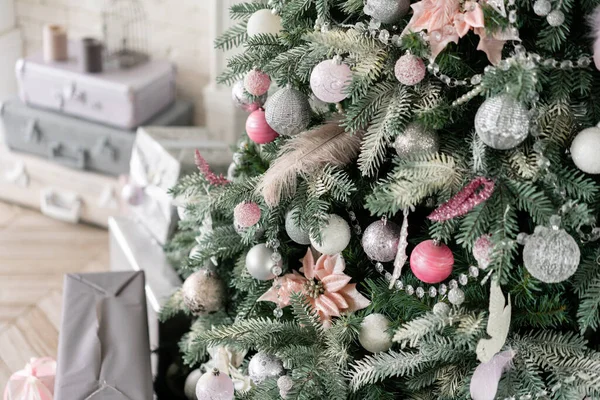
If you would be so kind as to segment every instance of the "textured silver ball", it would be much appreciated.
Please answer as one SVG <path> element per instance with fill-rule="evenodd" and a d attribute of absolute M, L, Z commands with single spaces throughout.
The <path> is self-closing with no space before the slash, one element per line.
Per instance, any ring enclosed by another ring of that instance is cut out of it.
<path fill-rule="evenodd" d="M 394 143 L 394 147 L 397 153 L 400 157 L 404 157 L 436 153 L 439 149 L 439 137 L 436 132 L 419 123 L 409 123 L 402 133 L 398 135 Z"/>
<path fill-rule="evenodd" d="M 446 316 L 449 314 L 450 310 L 450 306 L 446 303 L 442 302 L 437 302 L 433 307 L 433 313 L 440 316 Z"/>
<path fill-rule="evenodd" d="M 205 315 L 222 309 L 225 297 L 225 287 L 221 279 L 217 276 L 215 272 L 206 268 L 201 268 L 186 279 L 182 287 L 183 300 L 186 307 L 195 315 Z"/>
<path fill-rule="evenodd" d="M 464 302 L 465 298 L 465 294 L 464 293 L 461 289 L 457 288 L 452 288 L 448 293 L 448 299 L 450 303 L 456 306 L 460 305 Z"/>
<path fill-rule="evenodd" d="M 365 14 L 370 16 L 377 20 L 389 24 L 397 23 L 409 10 L 410 6 L 410 0 L 367 0 L 363 10 Z"/>
<path fill-rule="evenodd" d="M 248 374 L 250 378 L 255 384 L 259 385 L 266 379 L 279 377 L 285 373 L 282 361 L 278 358 L 272 355 L 269 355 L 263 352 L 259 352 L 253 356 L 248 365 Z"/>
<path fill-rule="evenodd" d="M 277 381 L 277 385 L 279 390 L 280 396 L 284 399 L 286 399 L 289 393 L 293 387 L 293 381 L 291 377 L 287 375 L 282 375 Z"/>
<path fill-rule="evenodd" d="M 400 239 L 401 228 L 393 222 L 380 220 L 372 223 L 365 229 L 362 240 L 362 247 L 369 258 L 381 262 L 388 262 L 395 259 Z"/>
<path fill-rule="evenodd" d="M 537 226 L 533 234 L 527 238 L 523 252 L 523 261 L 526 268 L 531 275 L 541 281 L 547 283 L 557 283 L 566 280 L 574 274 L 579 266 L 580 258 L 580 250 L 574 238 L 563 229 Z"/>
<path fill-rule="evenodd" d="M 296 224 L 295 217 L 299 213 L 299 209 L 295 208 L 286 213 L 285 226 L 286 232 L 290 238 L 295 242 L 302 245 L 309 245 L 310 243 L 309 233 Z"/>
<path fill-rule="evenodd" d="M 246 267 L 251 276 L 259 280 L 264 281 L 276 278 L 272 271 L 273 267 L 277 266 L 281 267 L 282 263 L 281 258 L 277 263 L 272 259 L 274 252 L 266 246 L 263 242 L 262 244 L 258 244 L 251 248 L 246 257 Z"/>
<path fill-rule="evenodd" d="M 365 317 L 360 326 L 359 336 L 358 339 L 363 348 L 372 353 L 384 352 L 390 349 L 392 345 L 391 335 L 387 331 L 390 325 L 390 321 L 382 314 L 374 313 Z"/>
<path fill-rule="evenodd" d="M 539 16 L 547 16 L 550 12 L 552 8 L 552 3 L 548 0 L 536 0 L 533 5 L 533 9 L 535 14 Z"/>
<path fill-rule="evenodd" d="M 298 134 L 306 130 L 310 122 L 311 112 L 310 104 L 307 96 L 301 92 L 293 88 L 287 87 L 278 91 L 269 98 L 265 105 L 265 117 L 269 126 L 279 134 L 290 136 Z"/>
<path fill-rule="evenodd" d="M 591 127 L 584 130 L 577 134 L 571 145 L 570 150 L 573 161 L 580 170 L 589 174 L 600 174 L 600 157 L 598 157 L 600 150 L 600 128 L 596 127 Z"/>
<path fill-rule="evenodd" d="M 232 99 L 235 105 L 245 111 L 250 112 L 255 111 L 263 105 L 267 99 L 267 94 L 253 98 L 246 93 L 243 80 L 239 80 L 233 85 L 232 90 Z"/>
<path fill-rule="evenodd" d="M 490 147 L 499 150 L 504 150 L 513 148 L 519 145 L 527 138 L 529 131 L 530 117 L 527 109 L 524 105 L 509 94 L 502 94 L 487 98 L 478 110 L 475 119 L 475 129 L 478 135 L 483 142 Z"/>
<path fill-rule="evenodd" d="M 555 27 L 559 26 L 563 24 L 565 20 L 565 16 L 563 12 L 559 10 L 553 10 L 553 11 L 549 13 L 546 17 L 546 19 L 549 25 Z"/>
<path fill-rule="evenodd" d="M 184 388 L 184 394 L 188 400 L 197 400 L 196 393 L 195 394 L 197 382 L 203 374 L 200 369 L 195 369 L 188 375 L 185 381 Z"/>

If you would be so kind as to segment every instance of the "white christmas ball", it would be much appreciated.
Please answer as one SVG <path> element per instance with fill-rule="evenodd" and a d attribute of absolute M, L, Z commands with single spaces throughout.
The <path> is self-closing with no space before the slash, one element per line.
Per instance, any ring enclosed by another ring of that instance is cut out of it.
<path fill-rule="evenodd" d="M 295 208 L 287 212 L 285 220 L 285 226 L 286 232 L 290 238 L 295 242 L 302 245 L 306 245 L 310 244 L 310 240 L 308 232 L 301 228 L 296 222 L 296 215 L 300 212 L 298 208 Z"/>
<path fill-rule="evenodd" d="M 352 73 L 349 66 L 345 64 L 336 62 L 335 60 L 325 60 L 318 64 L 313 70 L 310 77 L 310 85 L 313 92 L 316 97 L 321 100 L 328 103 L 337 103 L 347 98 L 346 88 L 350 83 L 352 79 Z"/>
<path fill-rule="evenodd" d="M 460 305 L 464 302 L 465 298 L 465 294 L 464 293 L 461 289 L 457 288 L 452 288 L 448 293 L 448 299 L 450 303 L 456 306 Z"/>
<path fill-rule="evenodd" d="M 565 16 L 563 12 L 559 10 L 552 10 L 546 17 L 548 24 L 553 27 L 557 27 L 563 24 L 565 20 Z"/>
<path fill-rule="evenodd" d="M 346 248 L 350 241 L 351 235 L 350 228 L 347 222 L 341 217 L 335 214 L 330 214 L 327 225 L 321 229 L 321 243 L 319 244 L 315 237 L 310 236 L 311 245 L 318 251 L 323 254 L 330 255 L 334 255 L 340 253 Z"/>
<path fill-rule="evenodd" d="M 391 322 L 382 314 L 375 313 L 366 316 L 360 326 L 359 336 L 358 339 L 363 348 L 372 353 L 384 352 L 390 349 L 392 345 L 391 335 L 387 331 Z"/>
<path fill-rule="evenodd" d="M 433 307 L 433 313 L 437 315 L 444 316 L 448 315 L 450 311 L 450 307 L 447 303 L 441 302 L 437 302 Z"/>
<path fill-rule="evenodd" d="M 277 35 L 282 29 L 281 21 L 281 17 L 272 13 L 270 9 L 264 9 L 257 11 L 252 15 L 248 21 L 247 26 L 247 30 L 248 36 L 253 36 L 259 34 L 270 34 Z"/>
<path fill-rule="evenodd" d="M 570 149 L 573 161 L 580 170 L 589 174 L 600 174 L 600 128 L 596 127 L 591 127 L 584 130 L 577 134 L 572 143 Z"/>
<path fill-rule="evenodd" d="M 505 150 L 513 148 L 519 145 L 527 138 L 529 131 L 530 118 L 528 109 L 520 102 L 510 95 L 506 93 L 490 97 L 484 101 L 478 110 L 475 119 L 475 130 L 482 141 L 488 146 L 498 150 Z"/>
<path fill-rule="evenodd" d="M 552 3 L 548 0 L 536 0 L 533 5 L 533 9 L 535 14 L 539 16 L 547 16 L 550 12 L 552 8 Z"/>
<path fill-rule="evenodd" d="M 251 359 L 248 365 L 248 375 L 253 382 L 258 385 L 268 378 L 274 378 L 283 375 L 285 372 L 282 361 L 275 356 L 267 354 L 263 352 L 257 352 Z"/>
<path fill-rule="evenodd" d="M 184 388 L 184 394 L 188 400 L 197 400 L 196 393 L 196 389 L 197 383 L 204 373 L 199 369 L 195 369 L 188 375 L 185 381 Z"/>
<path fill-rule="evenodd" d="M 198 400 L 233 400 L 234 396 L 234 385 L 232 380 L 227 374 L 219 372 L 218 368 L 211 371 L 207 372 L 201 376 L 196 385 L 196 396 Z"/>
<path fill-rule="evenodd" d="M 264 281 L 274 279 L 275 275 L 273 274 L 272 269 L 275 265 L 281 267 L 283 261 L 274 262 L 272 259 L 274 252 L 263 243 L 260 243 L 251 248 L 246 257 L 246 267 L 251 276 L 258 280 Z"/>
<path fill-rule="evenodd" d="M 217 311 L 223 308 L 225 300 L 225 295 L 226 289 L 223 282 L 211 268 L 201 268 L 189 276 L 184 282 L 182 286 L 183 301 L 186 307 L 195 315 L 206 315 Z"/>

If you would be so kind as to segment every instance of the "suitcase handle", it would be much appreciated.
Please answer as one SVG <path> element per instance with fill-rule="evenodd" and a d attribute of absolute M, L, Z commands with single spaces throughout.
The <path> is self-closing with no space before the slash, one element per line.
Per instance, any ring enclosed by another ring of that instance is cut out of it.
<path fill-rule="evenodd" d="M 50 144 L 49 149 L 50 152 L 49 157 L 51 160 L 66 166 L 83 170 L 86 169 L 87 161 L 87 150 L 80 148 L 80 147 L 76 149 L 76 156 L 72 157 L 63 154 L 64 144 L 56 142 Z"/>
<path fill-rule="evenodd" d="M 50 188 L 41 190 L 41 210 L 43 214 L 49 217 L 66 222 L 73 223 L 78 223 L 80 219 L 82 207 L 82 200 L 77 194 L 69 192 L 64 192 L 62 193 Z"/>

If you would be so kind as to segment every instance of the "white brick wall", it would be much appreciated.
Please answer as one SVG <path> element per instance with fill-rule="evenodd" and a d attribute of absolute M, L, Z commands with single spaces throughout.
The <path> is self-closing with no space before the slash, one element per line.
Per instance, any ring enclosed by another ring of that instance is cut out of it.
<path fill-rule="evenodd" d="M 204 125 L 206 120 L 203 89 L 211 80 L 211 60 L 214 55 L 211 36 L 214 22 L 210 20 L 209 6 L 211 1 L 222 2 L 218 0 L 142 0 L 148 19 L 150 35 L 149 40 L 150 52 L 153 57 L 172 60 L 178 67 L 178 88 L 180 97 L 194 101 L 196 105 L 196 125 Z M 71 37 L 93 36 L 101 37 L 101 11 L 105 0 L 15 0 L 16 4 L 17 23 L 23 33 L 25 54 L 38 51 L 42 46 L 41 35 L 43 25 L 47 23 L 57 23 L 66 25 Z"/>

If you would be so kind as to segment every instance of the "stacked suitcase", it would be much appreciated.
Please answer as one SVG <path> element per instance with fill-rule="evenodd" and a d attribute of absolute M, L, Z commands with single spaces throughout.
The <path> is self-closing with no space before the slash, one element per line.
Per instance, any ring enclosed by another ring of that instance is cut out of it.
<path fill-rule="evenodd" d="M 17 61 L 16 69 L 20 99 L 9 100 L 0 105 L 0 140 L 3 133 L 5 146 L 0 144 L 0 199 L 35 207 L 52 217 L 71 222 L 83 221 L 106 227 L 109 216 L 120 215 L 123 208 L 119 195 L 120 187 L 118 176 L 128 174 L 131 155 L 136 135 L 136 128 L 143 125 L 162 126 L 187 126 L 192 124 L 193 108 L 191 103 L 175 99 L 175 70 L 172 64 L 162 61 L 150 61 L 128 69 L 109 66 L 100 73 L 82 73 L 77 68 L 77 54 L 73 51 L 66 62 L 45 61 L 40 53 Z"/>

